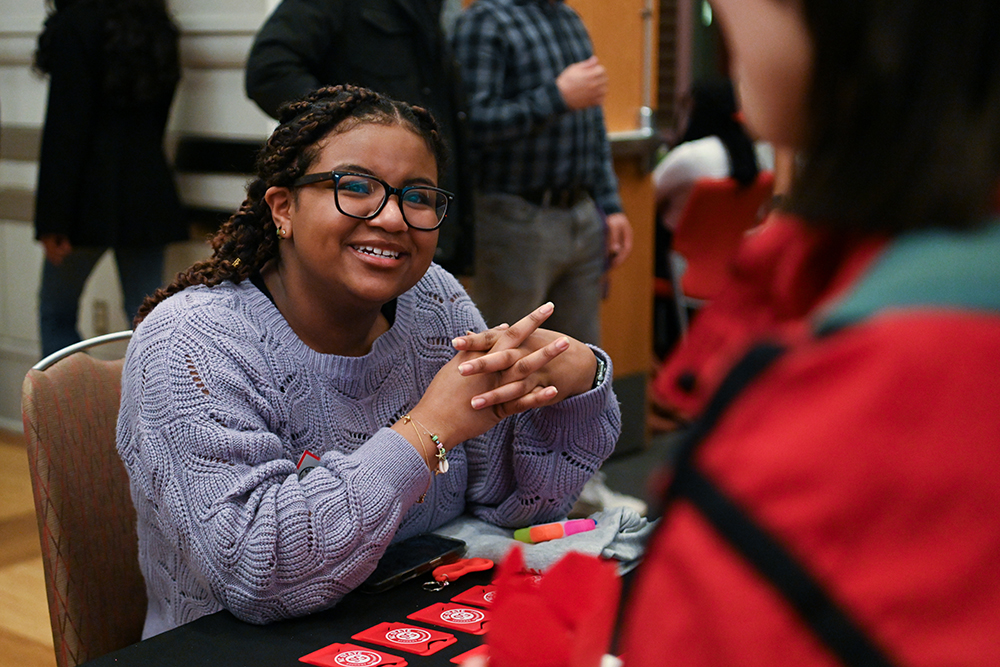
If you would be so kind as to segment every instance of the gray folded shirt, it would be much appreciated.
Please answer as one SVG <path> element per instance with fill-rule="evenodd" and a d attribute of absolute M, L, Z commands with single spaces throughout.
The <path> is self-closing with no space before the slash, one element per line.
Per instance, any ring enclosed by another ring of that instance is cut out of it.
<path fill-rule="evenodd" d="M 597 524 L 594 530 L 535 544 L 529 544 L 513 539 L 513 530 L 502 528 L 467 515 L 461 516 L 434 531 L 439 534 L 460 539 L 467 543 L 466 557 L 471 558 L 477 557 L 488 558 L 499 564 L 514 545 L 519 545 L 522 549 L 525 565 L 529 569 L 544 571 L 570 551 L 619 560 L 618 573 L 624 574 L 633 569 L 641 560 L 647 539 L 655 527 L 657 521 L 651 521 L 624 506 L 594 513 L 590 516 Z"/>

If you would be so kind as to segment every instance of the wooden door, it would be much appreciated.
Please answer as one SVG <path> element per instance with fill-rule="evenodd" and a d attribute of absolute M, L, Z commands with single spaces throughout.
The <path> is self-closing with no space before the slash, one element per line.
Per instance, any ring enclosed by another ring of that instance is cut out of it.
<path fill-rule="evenodd" d="M 652 357 L 653 252 L 654 244 L 655 200 L 649 169 L 649 139 L 644 146 L 640 128 L 640 110 L 645 105 L 655 105 L 657 45 L 648 43 L 655 33 L 657 3 L 647 0 L 568 0 L 569 4 L 580 14 L 590 33 L 596 54 L 609 73 L 610 86 L 604 109 L 616 156 L 615 163 L 623 205 L 634 231 L 634 249 L 625 263 L 608 274 L 609 292 L 602 308 L 602 345 L 612 357 L 615 368 L 615 389 L 622 403 L 623 432 L 618 451 L 634 449 L 646 445 L 645 398 Z"/>

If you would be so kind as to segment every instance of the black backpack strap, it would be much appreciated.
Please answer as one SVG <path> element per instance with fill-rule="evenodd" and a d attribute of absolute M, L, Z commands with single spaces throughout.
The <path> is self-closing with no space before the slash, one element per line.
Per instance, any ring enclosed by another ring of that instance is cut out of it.
<path fill-rule="evenodd" d="M 700 419 L 692 426 L 681 446 L 674 478 L 668 493 L 668 499 L 683 498 L 690 502 L 717 532 L 781 594 L 820 641 L 845 665 L 890 667 L 893 663 L 783 545 L 760 526 L 692 463 L 693 453 L 715 426 L 726 408 L 753 380 L 785 352 L 783 347 L 771 345 L 755 347 L 736 365 L 723 382 Z"/>

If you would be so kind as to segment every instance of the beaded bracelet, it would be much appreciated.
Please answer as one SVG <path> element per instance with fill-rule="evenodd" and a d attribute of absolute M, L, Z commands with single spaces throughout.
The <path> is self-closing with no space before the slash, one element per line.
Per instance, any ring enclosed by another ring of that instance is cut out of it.
<path fill-rule="evenodd" d="M 436 455 L 437 461 L 437 467 L 434 474 L 443 474 L 448 472 L 450 466 L 447 460 L 447 452 L 438 435 L 433 433 L 417 420 L 406 414 L 401 418 L 405 421 L 411 422 L 420 426 L 426 433 L 437 448 Z M 423 447 L 422 440 L 421 441 L 421 447 Z"/>

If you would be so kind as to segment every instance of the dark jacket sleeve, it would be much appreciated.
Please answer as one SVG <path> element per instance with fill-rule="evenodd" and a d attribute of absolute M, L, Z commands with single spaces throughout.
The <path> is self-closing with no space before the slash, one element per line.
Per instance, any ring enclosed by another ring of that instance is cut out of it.
<path fill-rule="evenodd" d="M 245 76 L 246 94 L 268 115 L 277 118 L 279 108 L 283 103 L 301 96 L 328 82 L 321 81 L 318 74 L 329 68 L 324 63 L 340 30 L 340 14 L 343 3 L 332 0 L 283 0 L 263 25 L 255 39 L 248 57 Z"/>
<path fill-rule="evenodd" d="M 86 12 L 70 12 L 50 18 L 51 66 L 49 92 L 40 150 L 35 213 L 35 238 L 39 239 L 46 234 L 70 234 L 79 213 L 78 203 L 83 199 L 85 166 L 90 153 L 93 134 L 87 130 L 94 127 L 98 119 L 102 75 L 101 60 L 102 26 L 99 18 Z"/>

